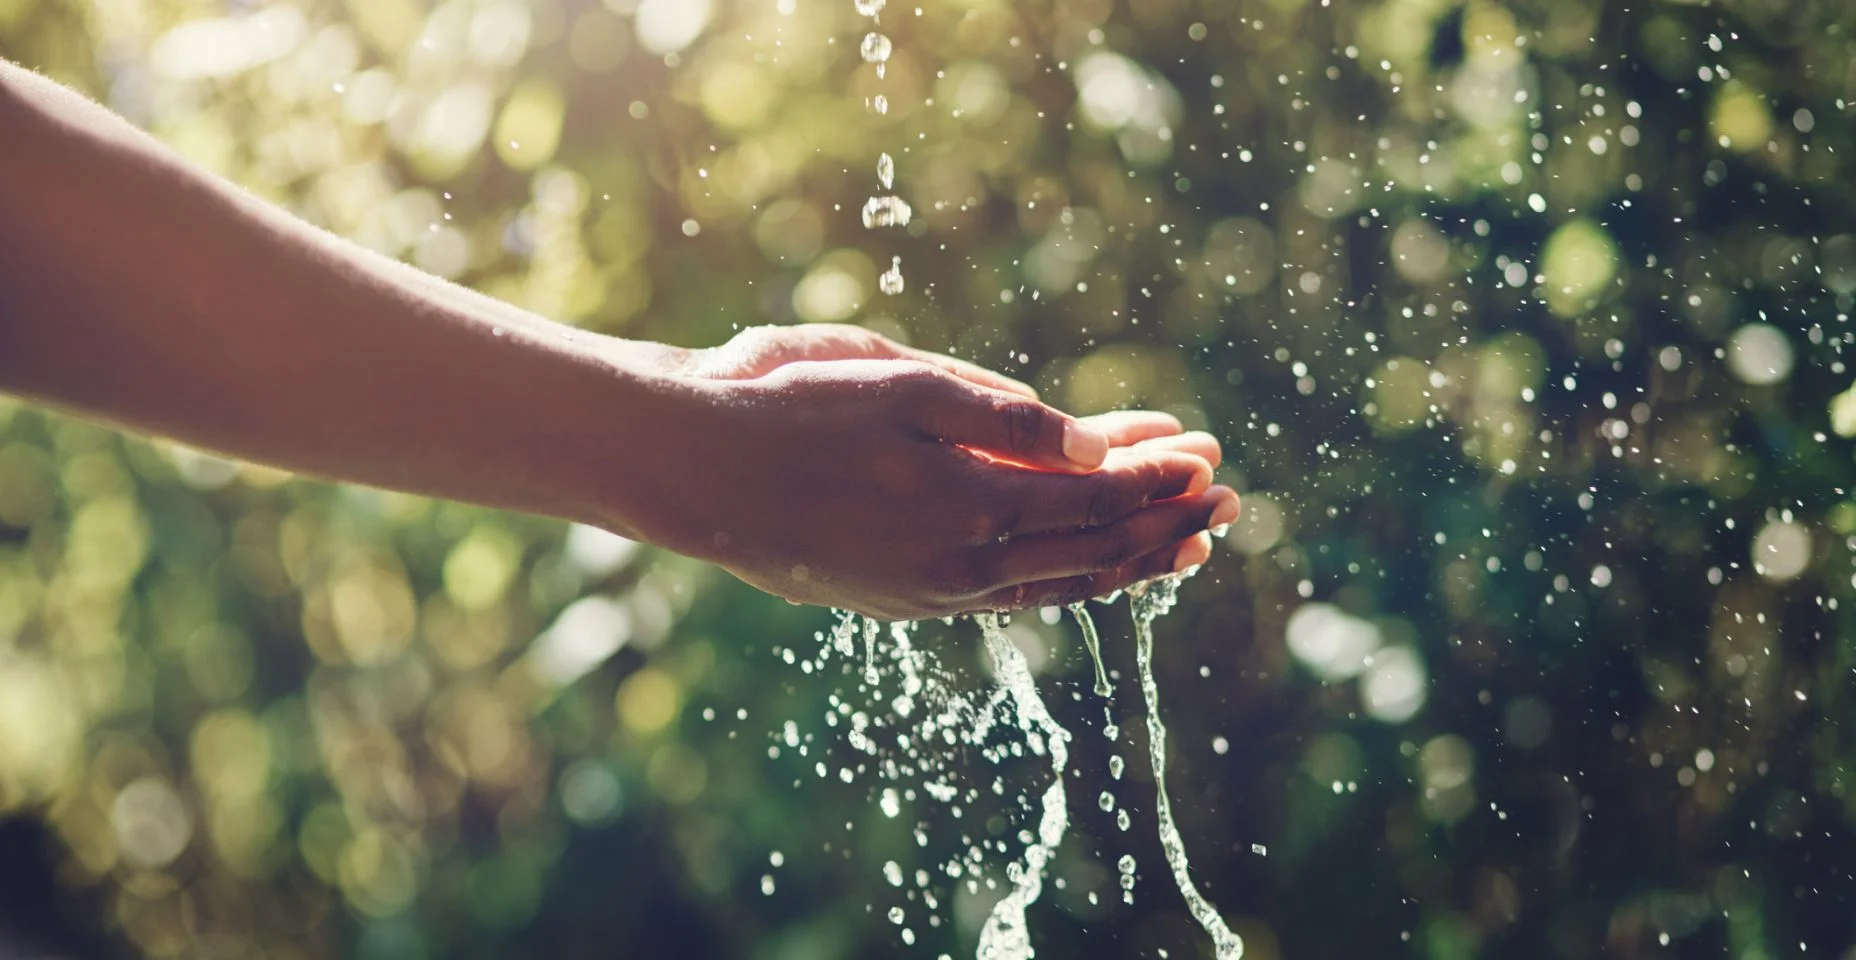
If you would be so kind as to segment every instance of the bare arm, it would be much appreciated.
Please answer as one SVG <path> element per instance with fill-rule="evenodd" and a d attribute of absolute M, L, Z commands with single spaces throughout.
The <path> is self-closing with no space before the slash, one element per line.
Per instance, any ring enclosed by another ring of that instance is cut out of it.
<path fill-rule="evenodd" d="M 899 616 L 1055 601 L 1203 558 L 1195 533 L 1236 508 L 1230 491 L 1205 488 L 1217 445 L 1149 416 L 1092 425 L 1046 408 L 1007 378 L 845 328 L 757 331 L 722 349 L 695 353 L 577 332 L 357 248 L 199 171 L 111 113 L 70 91 L 0 60 L 0 388 L 112 422 L 300 472 L 589 522 L 715 561 L 775 593 Z M 1059 472 L 1037 472 L 989 462 L 970 449 Z M 1111 441 L 1149 441 L 1110 453 Z"/>

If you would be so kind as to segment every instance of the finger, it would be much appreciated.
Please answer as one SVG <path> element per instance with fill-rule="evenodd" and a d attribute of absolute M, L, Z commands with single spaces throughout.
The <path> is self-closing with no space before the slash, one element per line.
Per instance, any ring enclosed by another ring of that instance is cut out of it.
<path fill-rule="evenodd" d="M 1007 517 L 997 532 L 1017 536 L 1100 527 L 1115 523 L 1147 505 L 1204 491 L 1213 481 L 1213 467 L 1198 456 L 1171 451 L 1158 450 L 1136 454 L 1121 450 L 1106 461 L 1103 468 L 1086 476 L 1019 471 L 988 479 L 1006 486 L 1001 502 L 1007 505 Z"/>
<path fill-rule="evenodd" d="M 1108 437 L 1112 447 L 1126 447 L 1146 440 L 1180 434 L 1183 428 L 1178 419 L 1168 414 L 1152 411 L 1118 411 L 1079 418 L 1084 422 L 1101 429 Z"/>
<path fill-rule="evenodd" d="M 1207 433 L 1195 431 L 1171 436 L 1164 436 L 1146 439 L 1125 447 L 1119 446 L 1111 452 L 1111 459 L 1119 456 L 1138 455 L 1162 451 L 1184 453 L 1199 457 L 1214 468 L 1222 464 L 1222 449 L 1216 438 Z"/>
<path fill-rule="evenodd" d="M 1102 465 L 1109 451 L 1108 439 L 1100 430 L 1023 395 L 984 388 L 945 374 L 941 378 L 921 384 L 919 391 L 907 398 L 919 427 L 936 438 L 1035 468 L 1072 472 L 1095 470 Z"/>
<path fill-rule="evenodd" d="M 1016 395 L 1034 401 L 1038 399 L 1038 392 L 1027 384 L 974 363 L 918 349 L 897 346 L 899 357 L 928 363 L 967 381 L 983 387 Z"/>
<path fill-rule="evenodd" d="M 1006 611 L 1067 605 L 1105 596 L 1137 584 L 1188 570 L 1203 563 L 1210 553 L 1209 537 L 1202 533 L 1177 544 L 1169 545 L 1107 573 L 1066 577 L 1011 586 L 992 592 L 975 603 L 974 609 L 982 611 Z"/>
<path fill-rule="evenodd" d="M 1213 546 L 1213 532 L 1203 531 L 1181 543 L 1175 560 L 1174 572 L 1184 573 L 1201 566 L 1210 560 Z"/>
<path fill-rule="evenodd" d="M 997 571 L 1002 582 L 1012 584 L 1110 572 L 1162 548 L 1237 519 L 1239 507 L 1238 495 L 1228 487 L 1214 486 L 1197 495 L 1180 497 L 1148 506 L 1111 525 L 1067 533 L 1052 533 L 1016 538 L 988 549 L 995 551 Z"/>

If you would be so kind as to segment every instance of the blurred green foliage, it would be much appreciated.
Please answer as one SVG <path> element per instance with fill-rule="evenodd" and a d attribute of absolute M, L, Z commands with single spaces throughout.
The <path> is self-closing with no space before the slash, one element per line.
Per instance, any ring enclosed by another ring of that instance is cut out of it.
<path fill-rule="evenodd" d="M 1220 435 L 1247 514 L 1160 629 L 1176 803 L 1200 881 L 1260 957 L 1856 956 L 1853 568 L 1851 301 L 1856 292 L 1856 9 L 1838 0 L 924 0 L 882 14 L 896 50 L 882 79 L 855 52 L 866 23 L 846 0 L 84 0 L 0 0 L 0 53 L 93 93 L 198 162 L 344 236 L 544 314 L 607 332 L 706 346 L 751 323 L 847 320 L 1020 374 L 1077 412 L 1152 405 Z M 968 952 L 991 892 L 936 875 L 940 910 L 878 880 L 890 859 L 913 873 L 1027 821 L 1011 798 L 924 833 L 874 811 L 878 778 L 815 775 L 861 763 L 835 722 L 855 679 L 800 672 L 777 653 L 810 650 L 825 614 L 777 603 L 699 565 L 584 529 L 385 493 L 304 482 L 0 400 L 0 810 L 42 818 L 67 848 L 60 883 L 101 895 L 97 924 L 147 956 L 722 956 L 801 958 Z M 1127 744 L 1108 746 L 1074 632 L 1035 616 L 1014 625 L 1077 744 L 1073 831 L 1032 927 L 1048 956 L 1197 956 L 1206 948 L 1162 871 L 1139 761 L 1117 792 L 1137 824 L 1125 834 L 1086 800 L 1108 786 L 1105 755 L 1140 747 L 1125 610 L 1104 618 Z M 917 217 L 904 233 L 867 234 L 856 219 L 885 149 Z M 924 627 L 964 685 L 979 686 L 970 627 Z M 1128 851 L 1144 866 L 1134 905 L 1122 905 L 1109 864 Z M 975 782 L 1041 783 L 1033 764 L 996 771 L 969 757 Z M 889 257 L 902 256 L 908 293 L 874 294 Z M 885 913 L 903 902 L 921 919 L 907 949 Z"/>

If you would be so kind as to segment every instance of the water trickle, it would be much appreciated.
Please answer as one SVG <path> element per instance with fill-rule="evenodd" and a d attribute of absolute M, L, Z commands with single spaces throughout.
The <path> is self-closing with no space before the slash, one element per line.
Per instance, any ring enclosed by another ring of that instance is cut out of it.
<path fill-rule="evenodd" d="M 993 671 L 1013 705 L 1017 723 L 1033 753 L 1049 755 L 1054 779 L 1042 796 L 1041 814 L 1035 839 L 1027 847 L 1022 864 L 1013 864 L 1007 873 L 1014 889 L 998 902 L 982 928 L 978 951 L 979 960 L 1027 960 L 1036 954 L 1030 941 L 1026 910 L 1041 894 L 1045 867 L 1062 840 L 1069 824 L 1064 784 L 1070 734 L 1053 719 L 1037 691 L 1026 659 L 1003 631 L 997 614 L 985 614 L 977 616 Z"/>
<path fill-rule="evenodd" d="M 1171 871 L 1191 914 L 1212 939 L 1217 960 L 1240 960 L 1243 954 L 1242 941 L 1225 923 L 1215 907 L 1203 897 L 1190 877 L 1188 857 L 1174 819 L 1165 783 L 1165 749 L 1166 729 L 1159 711 L 1159 695 L 1152 667 L 1153 621 L 1168 612 L 1177 600 L 1179 577 L 1169 577 L 1129 590 L 1136 634 L 1136 657 L 1145 704 L 1161 846 Z"/>
<path fill-rule="evenodd" d="M 840 612 L 831 632 L 831 640 L 834 647 L 840 655 L 848 657 L 854 654 L 854 639 L 857 628 L 857 615 L 849 612 Z"/>
<path fill-rule="evenodd" d="M 1111 697 L 1112 691 L 1101 655 L 1099 633 L 1092 617 L 1082 601 L 1068 605 L 1068 609 L 1077 623 L 1082 633 L 1085 645 L 1091 657 L 1095 672 L 1095 694 L 1100 697 Z"/>
<path fill-rule="evenodd" d="M 863 641 L 865 656 L 864 678 L 866 683 L 873 688 L 879 684 L 880 678 L 876 662 L 876 642 L 881 626 L 878 621 L 866 618 L 863 622 Z"/>

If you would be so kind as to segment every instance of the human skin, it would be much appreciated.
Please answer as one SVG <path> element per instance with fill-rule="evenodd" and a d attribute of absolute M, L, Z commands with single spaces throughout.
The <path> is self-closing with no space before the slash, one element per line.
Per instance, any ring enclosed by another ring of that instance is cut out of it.
<path fill-rule="evenodd" d="M 297 219 L 192 166 L 89 99 L 0 60 L 0 389 L 114 424 L 301 473 L 581 521 L 716 563 L 761 588 L 788 598 L 897 620 L 1070 602 L 1205 561 L 1211 543 L 1202 532 L 1237 516 L 1237 495 L 1209 482 L 1220 455 L 1216 441 L 1158 413 L 1077 419 L 1041 403 L 1025 385 L 959 360 L 904 347 L 860 328 L 828 325 L 750 329 L 719 348 L 692 351 L 576 331 L 361 249 Z"/>

